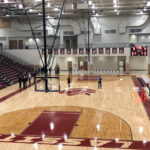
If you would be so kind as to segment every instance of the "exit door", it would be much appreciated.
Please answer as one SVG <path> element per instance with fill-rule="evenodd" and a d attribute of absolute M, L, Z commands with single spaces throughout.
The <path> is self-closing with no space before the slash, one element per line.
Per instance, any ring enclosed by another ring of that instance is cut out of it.
<path fill-rule="evenodd" d="M 72 61 L 68 61 L 68 70 L 72 72 Z"/>
<path fill-rule="evenodd" d="M 124 60 L 120 60 L 119 63 L 119 71 L 124 71 L 125 69 L 125 61 Z"/>
<path fill-rule="evenodd" d="M 84 62 L 83 66 L 84 70 L 88 70 L 88 63 L 86 62 Z"/>
<path fill-rule="evenodd" d="M 19 40 L 19 49 L 23 49 L 23 41 L 21 40 Z"/>
<path fill-rule="evenodd" d="M 17 40 L 10 40 L 9 43 L 9 48 L 12 49 L 17 49 Z"/>

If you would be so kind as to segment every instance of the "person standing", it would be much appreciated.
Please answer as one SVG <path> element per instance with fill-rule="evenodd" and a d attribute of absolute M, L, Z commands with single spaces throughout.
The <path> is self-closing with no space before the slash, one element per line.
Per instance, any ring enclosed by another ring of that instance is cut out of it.
<path fill-rule="evenodd" d="M 29 87 L 31 84 L 31 73 L 29 71 L 28 77 L 29 83 Z"/>
<path fill-rule="evenodd" d="M 99 74 L 98 81 L 98 88 L 102 88 L 102 79 L 100 75 Z"/>
<path fill-rule="evenodd" d="M 32 75 L 34 79 L 34 83 L 35 85 L 36 78 L 36 74 L 35 70 L 32 74 Z"/>
<path fill-rule="evenodd" d="M 3 43 L 1 43 L 1 51 L 3 48 Z"/>
<path fill-rule="evenodd" d="M 49 71 L 50 76 L 51 74 L 51 72 L 52 70 L 50 66 Z"/>
<path fill-rule="evenodd" d="M 69 74 L 67 80 L 68 88 L 70 88 L 70 84 L 71 82 Z"/>
<path fill-rule="evenodd" d="M 1 50 L 2 50 L 3 44 L 1 42 L 0 45 Z"/>
<path fill-rule="evenodd" d="M 21 88 L 22 80 L 21 76 L 20 75 L 18 80 L 19 82 L 19 88 Z"/>
<path fill-rule="evenodd" d="M 25 90 L 26 86 L 26 76 L 24 74 L 23 81 L 23 87 Z"/>

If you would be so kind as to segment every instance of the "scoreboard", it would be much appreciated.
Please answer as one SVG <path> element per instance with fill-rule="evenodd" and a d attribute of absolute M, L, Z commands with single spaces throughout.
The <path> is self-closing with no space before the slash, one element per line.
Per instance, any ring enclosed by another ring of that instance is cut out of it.
<path fill-rule="evenodd" d="M 147 56 L 147 47 L 139 46 L 135 46 L 137 47 L 132 47 L 131 50 L 131 56 Z"/>

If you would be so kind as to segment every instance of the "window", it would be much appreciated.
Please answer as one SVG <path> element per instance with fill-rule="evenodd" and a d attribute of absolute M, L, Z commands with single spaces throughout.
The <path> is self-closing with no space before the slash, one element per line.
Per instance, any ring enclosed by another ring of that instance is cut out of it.
<path fill-rule="evenodd" d="M 130 33 L 135 33 L 142 32 L 142 29 L 130 29 Z"/>
<path fill-rule="evenodd" d="M 105 30 L 105 34 L 115 34 L 116 32 L 116 30 Z"/>
<path fill-rule="evenodd" d="M 80 31 L 81 34 L 88 34 L 88 31 Z M 91 34 L 91 31 L 89 31 L 89 34 Z"/>

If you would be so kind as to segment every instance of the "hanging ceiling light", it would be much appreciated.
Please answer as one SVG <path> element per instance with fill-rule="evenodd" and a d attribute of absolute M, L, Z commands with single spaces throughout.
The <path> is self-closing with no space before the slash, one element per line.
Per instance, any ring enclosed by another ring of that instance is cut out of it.
<path fill-rule="evenodd" d="M 90 1 L 89 0 L 88 5 L 92 5 L 92 1 Z"/>
<path fill-rule="evenodd" d="M 19 4 L 19 9 L 22 9 L 23 8 L 22 4 Z"/>
<path fill-rule="evenodd" d="M 49 4 L 48 2 L 47 7 L 51 7 L 50 2 Z"/>
<path fill-rule="evenodd" d="M 120 15 L 120 11 L 119 10 L 115 13 L 118 15 Z"/>
<path fill-rule="evenodd" d="M 60 10 L 56 7 L 53 9 L 56 11 Z"/>
<path fill-rule="evenodd" d="M 95 4 L 93 4 L 91 8 L 94 9 L 95 9 Z"/>
<path fill-rule="evenodd" d="M 4 3 L 8 3 L 8 0 L 4 0 Z"/>
<path fill-rule="evenodd" d="M 148 7 L 150 7 L 150 1 L 148 1 L 147 4 Z"/>
<path fill-rule="evenodd" d="M 33 9 L 29 9 L 29 12 L 33 12 Z"/>
<path fill-rule="evenodd" d="M 117 0 L 113 0 L 114 7 L 116 8 L 117 6 Z"/>

